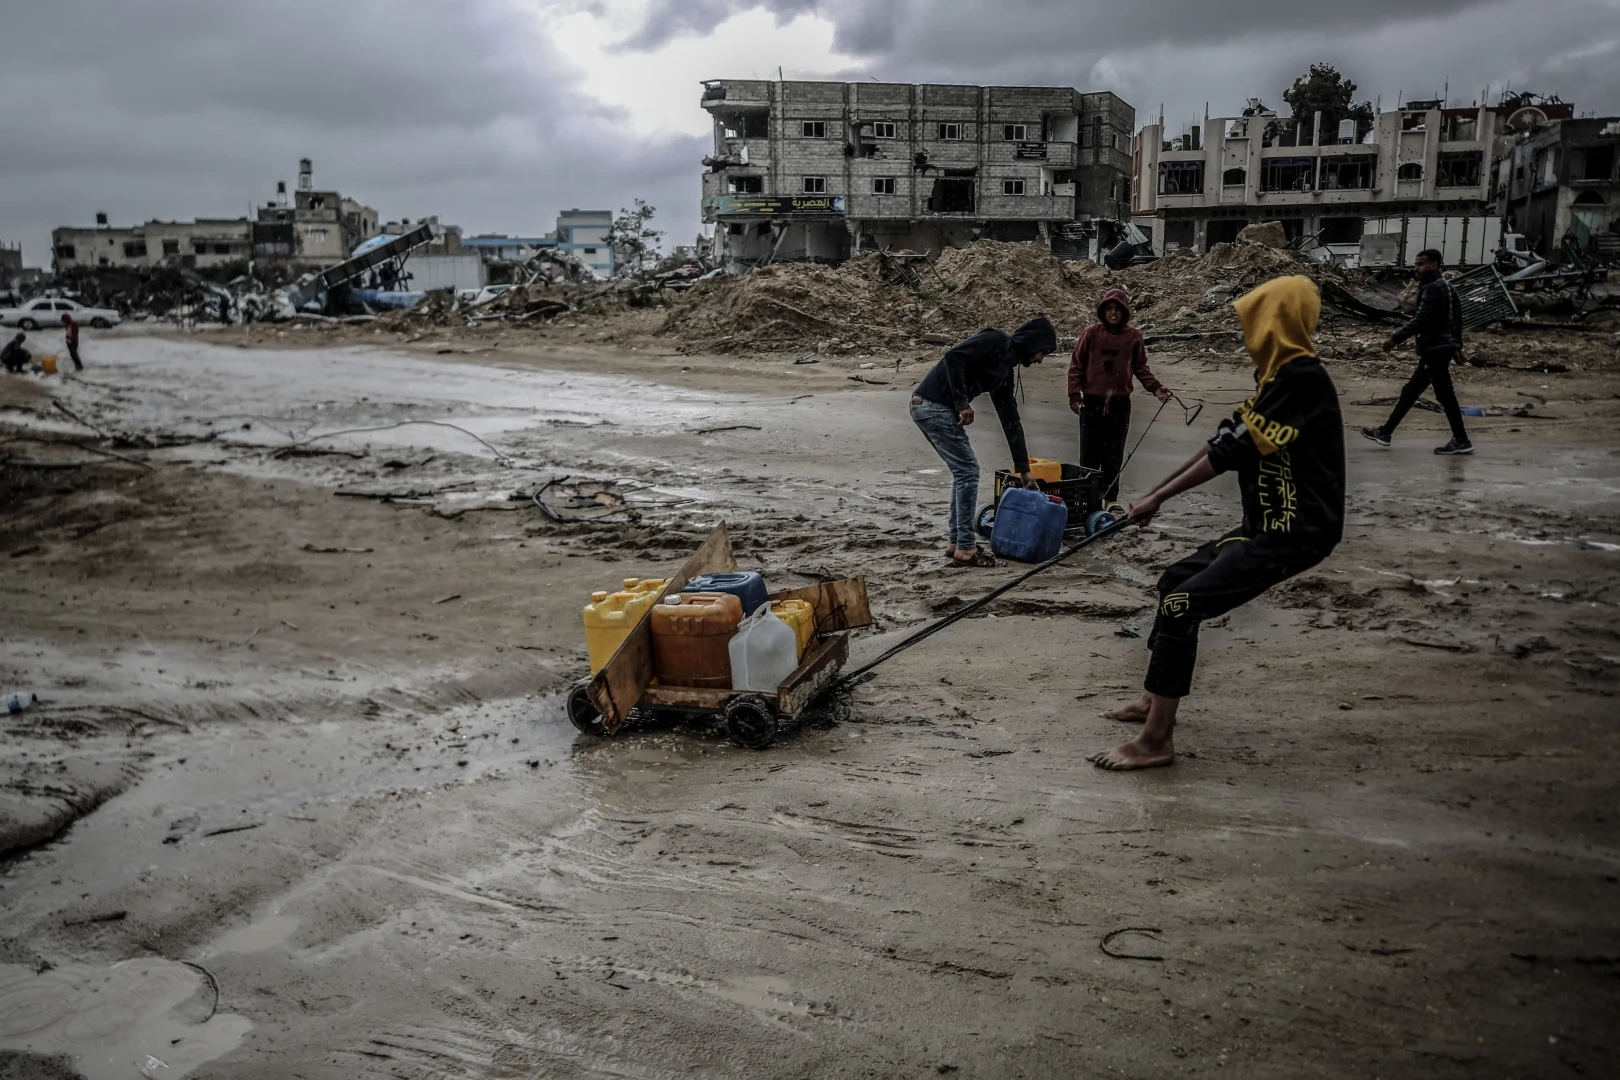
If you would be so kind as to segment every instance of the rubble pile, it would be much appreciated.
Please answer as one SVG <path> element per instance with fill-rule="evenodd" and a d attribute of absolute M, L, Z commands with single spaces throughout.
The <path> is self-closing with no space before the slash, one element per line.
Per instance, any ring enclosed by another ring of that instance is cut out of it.
<path fill-rule="evenodd" d="M 916 269 L 914 288 L 898 279 L 879 252 L 865 253 L 837 267 L 804 264 L 770 266 L 695 289 L 685 302 L 677 303 L 660 330 L 689 351 L 789 350 L 812 348 L 822 352 L 881 351 L 954 341 L 988 325 L 1011 329 L 1035 314 L 1045 314 L 1059 327 L 1060 338 L 1072 339 L 1095 318 L 1095 306 L 1103 290 L 1121 284 L 1131 293 L 1138 322 L 1143 328 L 1193 333 L 1236 328 L 1229 301 L 1263 280 L 1301 272 L 1323 280 L 1343 281 L 1344 272 L 1268 244 L 1245 241 L 1219 245 L 1203 258 L 1187 251 L 1115 273 L 1089 261 L 1060 261 L 1042 244 L 982 240 L 960 249 L 946 249 L 930 267 Z"/>

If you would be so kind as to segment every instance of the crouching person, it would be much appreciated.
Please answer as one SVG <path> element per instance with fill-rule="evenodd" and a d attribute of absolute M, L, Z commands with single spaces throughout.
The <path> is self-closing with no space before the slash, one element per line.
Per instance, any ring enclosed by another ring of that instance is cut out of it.
<path fill-rule="evenodd" d="M 1345 458 L 1342 422 L 1336 389 L 1316 354 L 1312 338 L 1321 309 L 1318 288 L 1305 276 L 1293 276 L 1270 281 L 1234 303 L 1255 368 L 1256 392 L 1187 463 L 1130 507 L 1130 518 L 1145 526 L 1168 499 L 1230 471 L 1237 473 L 1243 512 L 1242 524 L 1166 569 L 1158 584 L 1159 603 L 1149 644 L 1151 654 L 1141 699 L 1105 715 L 1144 726 L 1134 739 L 1090 758 L 1098 767 L 1126 770 L 1171 764 L 1174 754 L 1172 737 L 1179 703 L 1191 690 L 1200 623 L 1226 613 L 1324 560 L 1342 538 L 1345 491 Z"/>

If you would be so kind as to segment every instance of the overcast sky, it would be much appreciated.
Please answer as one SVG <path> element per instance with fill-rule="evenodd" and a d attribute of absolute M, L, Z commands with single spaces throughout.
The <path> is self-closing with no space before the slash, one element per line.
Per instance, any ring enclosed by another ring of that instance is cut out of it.
<path fill-rule="evenodd" d="M 1170 126 L 1237 111 L 1249 95 L 1281 108 L 1281 91 L 1313 61 L 1333 62 L 1387 108 L 1403 98 L 1438 96 L 1448 80 L 1453 103 L 1468 104 L 1505 86 L 1564 96 L 1582 113 L 1620 114 L 1620 0 L 1356 0 L 1128 0 L 394 0 L 11 0 L 0 27 L 0 238 L 23 243 L 29 265 L 48 263 L 52 226 L 91 223 L 102 209 L 117 223 L 243 215 L 272 196 L 276 180 L 294 181 L 299 156 L 314 158 L 316 183 L 372 204 L 386 219 L 434 214 L 471 232 L 539 233 L 566 207 L 618 209 L 640 196 L 655 205 L 672 242 L 687 242 L 699 229 L 699 177 L 709 129 L 697 81 L 717 77 L 792 77 L 1049 84 L 1117 92 L 1136 108 L 1140 126 L 1164 108 Z"/>

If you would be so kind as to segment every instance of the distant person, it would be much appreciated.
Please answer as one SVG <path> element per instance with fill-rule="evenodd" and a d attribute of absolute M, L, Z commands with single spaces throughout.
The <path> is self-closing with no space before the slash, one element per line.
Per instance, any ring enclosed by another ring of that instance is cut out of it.
<path fill-rule="evenodd" d="M 1256 392 L 1187 463 L 1130 507 L 1130 519 L 1147 526 L 1165 501 L 1229 471 L 1236 472 L 1244 519 L 1239 526 L 1169 567 L 1158 581 L 1158 606 L 1149 643 L 1151 654 L 1140 699 L 1107 714 L 1107 718 L 1143 724 L 1135 739 L 1090 757 L 1097 766 L 1117 771 L 1169 765 L 1174 757 L 1172 737 L 1180 701 L 1190 692 L 1197 656 L 1200 624 L 1234 609 L 1324 560 L 1342 539 L 1346 480 L 1342 421 L 1336 388 L 1318 357 L 1312 339 L 1320 314 L 1320 294 L 1310 278 L 1292 275 L 1267 282 L 1233 303 L 1255 364 Z M 1263 690 L 1249 686 L 1248 701 L 1260 716 L 1267 708 Z"/>
<path fill-rule="evenodd" d="M 27 366 L 32 359 L 31 353 L 24 347 L 23 343 L 26 339 L 26 334 L 20 332 L 0 350 L 0 364 L 10 373 L 21 373 Z"/>
<path fill-rule="evenodd" d="M 66 347 L 76 371 L 83 371 L 83 366 L 79 353 L 80 326 L 70 313 L 63 313 L 62 322 L 65 328 Z"/>
<path fill-rule="evenodd" d="M 1402 390 L 1389 418 L 1382 426 L 1362 428 L 1361 435 L 1383 447 L 1389 447 L 1397 427 L 1430 384 L 1451 428 L 1452 438 L 1433 452 L 1440 455 L 1464 455 L 1473 453 L 1449 371 L 1452 361 L 1460 356 L 1463 340 L 1461 301 L 1454 287 L 1443 275 L 1443 254 L 1434 248 L 1419 252 L 1413 266 L 1422 285 L 1415 316 L 1386 340 L 1382 348 L 1389 353 L 1407 339 L 1416 336 L 1417 368 Z"/>
<path fill-rule="evenodd" d="M 1117 499 L 1130 425 L 1133 378 L 1162 402 L 1168 402 L 1172 392 L 1161 384 L 1149 368 L 1144 336 L 1130 324 L 1130 295 L 1120 287 L 1108 288 L 1097 307 L 1097 321 L 1086 329 L 1075 344 L 1068 370 L 1068 396 L 1071 410 L 1080 418 L 1080 465 L 1101 471 L 1104 501 L 1112 503 Z"/>
<path fill-rule="evenodd" d="M 918 385 L 911 400 L 910 415 L 949 468 L 953 481 L 946 553 L 955 567 L 994 567 L 997 561 L 977 548 L 974 524 L 980 469 L 966 430 L 974 421 L 973 401 L 983 393 L 989 393 L 1011 451 L 1013 470 L 1027 487 L 1034 485 L 1015 393 L 1018 369 L 1042 362 L 1056 347 L 1056 330 L 1046 317 L 1036 317 L 1010 335 L 999 329 L 985 328 L 950 348 Z"/>

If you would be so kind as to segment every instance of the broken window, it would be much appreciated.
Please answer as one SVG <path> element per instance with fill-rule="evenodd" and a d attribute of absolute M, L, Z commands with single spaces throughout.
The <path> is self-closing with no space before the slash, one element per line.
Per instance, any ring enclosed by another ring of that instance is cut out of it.
<path fill-rule="evenodd" d="M 1242 168 L 1229 168 L 1222 173 L 1222 183 L 1224 187 L 1243 187 L 1246 183 L 1246 170 Z"/>
<path fill-rule="evenodd" d="M 826 121 L 803 121 L 801 127 L 802 138 L 811 138 L 820 139 L 826 137 Z"/>
<path fill-rule="evenodd" d="M 951 141 L 958 141 L 963 139 L 963 125 L 959 123 L 939 123 L 937 139 Z"/>
<path fill-rule="evenodd" d="M 1421 131 L 1426 129 L 1426 112 L 1404 112 L 1402 116 L 1401 131 Z"/>
<path fill-rule="evenodd" d="M 872 193 L 876 195 L 897 195 L 897 179 L 892 177 L 878 177 L 872 179 Z"/>
<path fill-rule="evenodd" d="M 162 249 L 164 256 L 173 256 L 179 254 L 179 239 L 164 239 L 162 242 Z"/>
<path fill-rule="evenodd" d="M 1236 241 L 1238 234 L 1248 223 L 1245 219 L 1221 219 L 1210 221 L 1207 226 L 1206 245 L 1210 247 L 1222 243 L 1232 243 Z"/>
<path fill-rule="evenodd" d="M 1376 168 L 1376 155 L 1357 155 L 1330 156 L 1321 160 L 1321 190 L 1346 190 L 1371 189 Z"/>
<path fill-rule="evenodd" d="M 126 258 L 140 258 L 147 256 L 147 247 L 145 241 L 128 241 L 123 244 L 123 250 Z"/>
<path fill-rule="evenodd" d="M 1438 156 L 1436 187 L 1477 187 L 1481 181 L 1483 151 L 1462 151 L 1460 152 L 1441 152 Z"/>
<path fill-rule="evenodd" d="M 1191 162 L 1161 162 L 1159 169 L 1159 179 L 1158 194 L 1163 195 L 1180 195 L 1203 194 L 1204 162 Z"/>
<path fill-rule="evenodd" d="M 803 179 L 803 192 L 807 194 L 824 194 L 826 191 L 826 178 L 823 176 L 805 176 Z"/>
<path fill-rule="evenodd" d="M 313 196 L 310 201 L 310 208 L 313 210 L 320 210 L 324 208 L 324 197 L 320 196 Z"/>
<path fill-rule="evenodd" d="M 1025 181 L 1022 179 L 1004 179 L 1002 182 L 1002 194 L 1005 196 L 1016 196 L 1025 194 Z"/>
<path fill-rule="evenodd" d="M 1604 145 L 1585 148 L 1583 166 L 1576 179 L 1586 181 L 1608 181 L 1614 173 L 1615 149 L 1614 145 Z"/>
<path fill-rule="evenodd" d="M 1399 165 L 1397 171 L 1397 180 L 1402 181 L 1421 181 L 1423 177 L 1423 164 L 1416 162 L 1407 162 Z"/>
<path fill-rule="evenodd" d="M 1308 157 L 1276 157 L 1263 160 L 1262 168 L 1261 190 L 1268 192 L 1314 191 L 1316 159 Z"/>
<path fill-rule="evenodd" d="M 232 250 L 230 244 L 226 243 L 217 243 L 213 245 L 213 253 L 217 255 L 230 255 Z"/>
<path fill-rule="evenodd" d="M 728 178 L 728 192 L 734 194 L 763 194 L 763 176 L 734 176 Z"/>
<path fill-rule="evenodd" d="M 192 243 L 193 254 L 207 254 L 208 246 L 205 241 L 198 241 L 194 240 Z"/>
<path fill-rule="evenodd" d="M 1022 142 L 1027 140 L 1027 124 L 1008 124 L 1003 126 L 1003 137 L 1004 141 Z"/>
<path fill-rule="evenodd" d="M 57 245 L 56 252 L 57 258 L 68 260 L 72 260 L 76 258 L 76 252 L 75 245 L 69 244 Z"/>
<path fill-rule="evenodd" d="M 725 137 L 729 139 L 768 138 L 768 113 L 751 113 L 738 115 L 726 122 Z"/>
<path fill-rule="evenodd" d="M 598 249 L 595 247 L 586 247 L 582 249 L 584 254 L 593 255 L 597 253 Z"/>
<path fill-rule="evenodd" d="M 974 179 L 961 177 L 941 177 L 935 181 L 932 194 L 928 202 L 928 209 L 936 213 L 972 213 L 975 209 Z"/>
<path fill-rule="evenodd" d="M 892 122 L 874 122 L 872 126 L 874 138 L 883 139 L 893 139 L 897 138 L 897 123 Z"/>
<path fill-rule="evenodd" d="M 1442 129 L 1442 141 L 1454 141 L 1471 142 L 1477 140 L 1477 116 L 1452 116 L 1445 119 Z"/>

